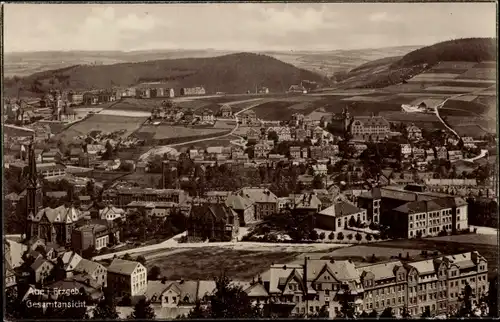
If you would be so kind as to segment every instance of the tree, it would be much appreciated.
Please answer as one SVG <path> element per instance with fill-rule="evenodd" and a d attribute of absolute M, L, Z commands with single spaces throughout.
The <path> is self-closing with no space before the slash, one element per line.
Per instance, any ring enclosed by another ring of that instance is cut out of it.
<path fill-rule="evenodd" d="M 354 318 L 355 316 L 355 309 L 354 305 L 350 300 L 351 292 L 348 285 L 342 285 L 343 292 L 342 294 L 338 294 L 336 295 L 340 297 L 341 311 L 341 317 L 344 318 Z"/>
<path fill-rule="evenodd" d="M 459 309 L 456 317 L 470 317 L 473 315 L 472 306 L 472 299 L 471 301 L 472 295 L 472 289 L 470 285 L 469 285 L 467 281 L 466 284 L 463 290 L 461 300 L 462 298 L 462 303 L 460 309 Z"/>
<path fill-rule="evenodd" d="M 396 317 L 394 315 L 391 307 L 388 307 L 381 313 L 380 318 L 392 318 Z"/>
<path fill-rule="evenodd" d="M 152 267 L 149 273 L 149 279 L 152 280 L 157 280 L 159 277 L 161 273 L 161 269 L 156 265 Z"/>
<path fill-rule="evenodd" d="M 323 179 L 320 175 L 315 175 L 313 178 L 312 185 L 313 189 L 322 189 L 324 188 L 324 184 Z"/>
<path fill-rule="evenodd" d="M 333 240 L 335 238 L 335 234 L 332 232 L 328 235 L 328 239 L 331 240 Z"/>
<path fill-rule="evenodd" d="M 137 261 L 143 265 L 145 265 L 146 261 L 146 258 L 142 255 L 141 255 L 137 257 Z"/>
<path fill-rule="evenodd" d="M 271 140 L 275 142 L 276 143 L 278 142 L 279 138 L 278 134 L 274 131 L 269 131 L 267 136 L 268 140 Z"/>
<path fill-rule="evenodd" d="M 309 235 L 309 239 L 313 241 L 316 241 L 318 238 L 319 237 L 317 232 L 315 232 L 317 231 L 313 229 L 313 231 L 312 229 Z"/>
<path fill-rule="evenodd" d="M 361 234 L 358 232 L 357 234 L 356 232 L 355 238 L 359 243 L 362 239 L 363 238 Z"/>
<path fill-rule="evenodd" d="M 116 310 L 116 300 L 114 296 L 114 291 L 112 286 L 108 286 L 108 287 L 104 289 L 104 295 L 102 299 L 98 303 L 93 311 L 93 319 L 102 320 L 116 320 L 120 318 Z"/>
<path fill-rule="evenodd" d="M 349 220 L 349 226 L 351 227 L 355 227 L 356 223 L 356 221 L 352 215 Z"/>
<path fill-rule="evenodd" d="M 324 240 L 326 236 L 325 232 L 321 232 L 319 235 L 319 239 L 321 240 Z"/>
<path fill-rule="evenodd" d="M 372 239 L 372 235 L 368 234 L 365 236 L 366 241 L 370 242 Z"/>
<path fill-rule="evenodd" d="M 350 242 L 353 238 L 353 235 L 352 234 L 348 234 L 347 237 Z"/>
<path fill-rule="evenodd" d="M 340 231 L 337 235 L 337 239 L 340 241 L 342 241 L 344 238 L 344 234 L 341 232 Z"/>
<path fill-rule="evenodd" d="M 405 307 L 404 306 L 402 313 L 402 315 L 401 315 L 403 319 L 407 319 L 411 318 L 411 314 L 410 316 L 408 309 Z"/>
<path fill-rule="evenodd" d="M 191 310 L 187 316 L 187 319 L 193 320 L 196 319 L 203 319 L 208 317 L 210 313 L 210 312 L 202 307 L 200 300 L 196 300 L 195 307 Z"/>
<path fill-rule="evenodd" d="M 141 319 L 148 320 L 155 319 L 155 313 L 149 302 L 144 299 L 140 299 L 136 305 L 135 304 L 134 310 L 128 318 L 131 319 Z"/>
<path fill-rule="evenodd" d="M 376 310 L 374 309 L 371 313 L 370 311 L 369 317 L 372 318 L 377 318 L 378 316 L 378 314 Z"/>

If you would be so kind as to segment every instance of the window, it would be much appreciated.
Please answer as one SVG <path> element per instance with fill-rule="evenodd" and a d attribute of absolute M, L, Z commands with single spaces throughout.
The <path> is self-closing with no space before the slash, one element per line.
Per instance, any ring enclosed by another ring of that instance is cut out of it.
<path fill-rule="evenodd" d="M 328 296 L 329 296 L 330 290 L 326 289 L 325 291 L 325 295 Z"/>

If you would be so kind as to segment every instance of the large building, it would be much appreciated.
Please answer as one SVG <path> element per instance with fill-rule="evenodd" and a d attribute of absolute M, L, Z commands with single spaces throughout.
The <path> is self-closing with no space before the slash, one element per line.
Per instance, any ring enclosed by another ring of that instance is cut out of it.
<path fill-rule="evenodd" d="M 127 296 L 132 297 L 142 295 L 147 291 L 147 270 L 140 262 L 131 261 L 114 258 L 107 270 L 107 285 L 114 285 L 116 292 L 116 296 L 122 297 Z"/>
<path fill-rule="evenodd" d="M 180 93 L 181 96 L 198 95 L 205 95 L 206 93 L 206 91 L 204 87 L 202 86 L 197 86 L 199 87 L 185 88 L 181 88 Z"/>
<path fill-rule="evenodd" d="M 436 236 L 442 231 L 454 233 L 468 228 L 468 203 L 462 198 L 440 193 L 421 191 L 417 191 L 423 187 L 410 185 L 404 188 L 393 186 L 389 186 L 378 188 L 374 188 L 370 191 L 362 193 L 358 198 L 358 206 L 367 209 L 368 221 L 390 226 L 392 231 L 397 235 L 403 238 L 413 238 L 419 236 Z"/>
<path fill-rule="evenodd" d="M 185 202 L 188 196 L 187 192 L 177 189 L 157 189 L 125 188 L 120 188 L 116 189 L 109 189 L 104 191 L 102 197 L 102 201 L 120 208 L 124 207 L 133 201 L 160 202 L 173 202 L 179 204 Z"/>
<path fill-rule="evenodd" d="M 206 204 L 192 207 L 188 221 L 187 236 L 192 239 L 199 240 L 230 241 L 237 235 L 239 227 L 239 219 L 237 214 L 232 209 L 221 203 L 216 204 Z"/>
<path fill-rule="evenodd" d="M 351 116 L 346 108 L 342 113 L 342 117 L 344 130 L 352 135 L 352 139 L 362 141 L 371 141 L 376 142 L 385 140 L 389 136 L 390 128 L 389 122 L 384 118 L 380 116 Z"/>
<path fill-rule="evenodd" d="M 273 304 L 273 310 L 287 311 L 296 315 L 314 315 L 324 307 L 332 318 L 338 317 L 341 311 L 342 303 L 345 299 L 353 305 L 358 316 L 363 312 L 369 313 L 375 310 L 379 314 L 389 307 L 396 316 L 401 316 L 405 308 L 412 317 L 418 317 L 427 310 L 434 316 L 445 313 L 453 313 L 461 303 L 460 297 L 466 285 L 470 285 L 472 289 L 472 300 L 476 302 L 488 292 L 487 262 L 477 251 L 445 256 L 418 261 L 395 260 L 381 263 L 356 265 L 348 260 L 329 260 L 305 259 L 304 264 L 273 264 L 268 272 L 261 275 L 270 297 L 269 302 Z"/>

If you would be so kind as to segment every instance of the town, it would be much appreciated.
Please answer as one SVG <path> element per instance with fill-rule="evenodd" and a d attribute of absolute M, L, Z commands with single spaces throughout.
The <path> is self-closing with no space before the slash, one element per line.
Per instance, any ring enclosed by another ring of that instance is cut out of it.
<path fill-rule="evenodd" d="M 498 248 L 497 138 L 487 126 L 464 124 L 465 115 L 454 112 L 472 109 L 467 103 L 486 106 L 496 83 L 490 76 L 473 77 L 472 73 L 494 68 L 491 59 L 461 62 L 444 60 L 417 66 L 395 83 L 376 88 L 333 87 L 306 73 L 280 82 L 281 90 L 272 81 L 246 82 L 240 91 L 207 83 L 157 81 L 139 77 L 135 85 L 74 89 L 61 72 L 47 83 L 44 75 L 25 80 L 23 90 L 31 95 L 8 95 L 3 103 L 4 161 L 4 248 L 6 315 L 11 319 L 141 319 L 260 318 L 434 318 L 498 317 Z M 451 83 L 451 70 L 464 76 L 452 84 L 404 90 L 422 78 Z M 268 59 L 254 54 L 232 54 L 220 59 Z M 439 87 L 457 87 L 443 94 Z M 169 72 L 182 74 L 185 70 L 172 68 Z M 77 66 L 92 70 L 103 66 Z"/>

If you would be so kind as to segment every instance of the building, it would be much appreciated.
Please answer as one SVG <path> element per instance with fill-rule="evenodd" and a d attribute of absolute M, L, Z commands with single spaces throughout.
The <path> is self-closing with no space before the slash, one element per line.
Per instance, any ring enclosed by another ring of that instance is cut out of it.
<path fill-rule="evenodd" d="M 292 139 L 290 128 L 286 126 L 280 126 L 278 127 L 271 127 L 267 129 L 267 134 L 271 133 L 269 132 L 274 132 L 277 134 L 278 138 L 278 142 L 289 141 L 293 140 Z"/>
<path fill-rule="evenodd" d="M 442 160 L 447 160 L 448 158 L 448 152 L 446 147 L 444 146 L 440 146 L 442 147 L 435 147 L 436 154 L 436 158 Z"/>
<path fill-rule="evenodd" d="M 240 226 L 245 226 L 256 222 L 255 211 L 255 206 L 253 202 L 250 198 L 246 197 L 244 193 L 240 192 L 241 193 L 230 193 L 225 201 L 226 206 L 232 209 L 238 215 L 239 221 Z"/>
<path fill-rule="evenodd" d="M 124 207 L 133 201 L 158 202 L 171 202 L 181 204 L 187 200 L 188 194 L 184 190 L 176 189 L 154 189 L 148 188 L 144 189 L 143 188 L 132 188 L 126 188 L 108 189 L 104 191 L 102 196 L 103 202 L 113 205 L 120 208 Z"/>
<path fill-rule="evenodd" d="M 99 98 L 98 93 L 91 92 L 87 92 L 83 94 L 83 104 L 86 105 L 97 105 L 99 102 Z"/>
<path fill-rule="evenodd" d="M 405 158 L 412 154 L 412 148 L 410 144 L 400 144 L 401 154 Z"/>
<path fill-rule="evenodd" d="M 30 267 L 31 271 L 31 278 L 32 282 L 37 283 L 43 283 L 51 274 L 55 266 L 52 262 L 42 257 L 37 258 Z"/>
<path fill-rule="evenodd" d="M 298 159 L 301 158 L 301 148 L 298 146 L 292 146 L 289 148 L 290 158 L 294 159 Z"/>
<path fill-rule="evenodd" d="M 254 111 L 250 109 L 240 114 L 239 117 L 240 120 L 242 125 L 247 126 L 255 124 L 257 122 L 257 118 L 255 113 Z"/>
<path fill-rule="evenodd" d="M 81 221 L 83 218 L 83 214 L 79 209 L 72 206 L 68 207 L 64 205 L 55 208 L 46 207 L 39 210 L 36 215 L 32 215 L 30 210 L 27 220 L 28 218 L 28 236 L 30 237 L 35 236 L 43 239 L 47 242 L 54 242 L 63 245 L 71 243 L 71 236 L 72 232 Z"/>
<path fill-rule="evenodd" d="M 316 216 L 315 221 L 318 228 L 326 229 L 334 231 L 338 231 L 344 228 L 349 226 L 349 222 L 352 220 L 362 222 L 362 223 L 367 221 L 367 212 L 365 209 L 359 208 L 350 203 L 345 201 L 339 200 L 329 207 L 319 212 Z"/>
<path fill-rule="evenodd" d="M 422 139 L 422 133 L 421 129 L 416 126 L 412 124 L 413 125 L 406 127 L 407 135 L 408 140 L 414 141 L 418 141 Z"/>
<path fill-rule="evenodd" d="M 431 148 L 430 148 L 425 151 L 425 161 L 429 162 L 434 160 L 435 158 L 435 153 L 433 149 Z"/>
<path fill-rule="evenodd" d="M 84 103 L 84 96 L 85 95 L 72 92 L 68 93 L 68 102 L 72 105 L 80 105 Z"/>
<path fill-rule="evenodd" d="M 187 235 L 189 239 L 195 240 L 230 241 L 237 235 L 239 227 L 239 219 L 237 214 L 230 208 L 223 204 L 205 204 L 198 206 L 192 206 L 188 221 Z"/>
<path fill-rule="evenodd" d="M 97 282 L 98 285 L 102 287 L 107 287 L 107 269 L 101 264 L 97 262 L 85 259 L 82 258 L 78 263 L 74 269 L 75 274 L 80 274 L 86 278 L 90 278 Z"/>
<path fill-rule="evenodd" d="M 308 135 L 306 130 L 302 128 L 296 128 L 295 130 L 294 137 L 295 141 L 297 141 L 302 142 L 306 140 Z"/>
<path fill-rule="evenodd" d="M 208 202 L 211 203 L 225 203 L 231 194 L 231 191 L 207 191 L 205 195 Z"/>
<path fill-rule="evenodd" d="M 219 111 L 220 115 L 227 118 L 232 116 L 232 111 L 231 106 L 226 104 L 227 105 L 222 105 Z"/>
<path fill-rule="evenodd" d="M 254 145 L 254 158 L 257 159 L 262 159 L 267 158 L 268 155 L 272 149 L 272 146 L 271 146 L 265 142 L 260 142 Z"/>
<path fill-rule="evenodd" d="M 256 129 L 252 127 L 253 128 L 249 128 L 246 134 L 248 142 L 249 141 L 256 142 L 260 139 L 261 133 L 261 132 Z"/>
<path fill-rule="evenodd" d="M 151 92 L 150 88 L 137 88 L 135 92 L 135 97 L 138 98 L 146 99 L 151 98 Z"/>
<path fill-rule="evenodd" d="M 252 202 L 254 206 L 255 216 L 255 220 L 259 221 L 263 219 L 268 216 L 276 213 L 278 209 L 278 200 L 276 195 L 269 190 L 264 188 L 243 188 L 235 193 L 248 199 Z"/>
<path fill-rule="evenodd" d="M 422 161 L 425 160 L 425 149 L 416 147 L 413 147 L 412 150 L 412 155 L 414 160 L 418 160 Z"/>
<path fill-rule="evenodd" d="M 457 161 L 463 159 L 463 155 L 461 150 L 451 150 L 449 151 L 448 152 L 448 159 L 450 162 L 455 161 Z"/>
<path fill-rule="evenodd" d="M 127 295 L 131 297 L 142 295 L 147 291 L 147 269 L 140 263 L 135 261 L 131 261 L 114 258 L 107 270 L 107 285 L 114 285 L 117 296 L 122 297 Z"/>
<path fill-rule="evenodd" d="M 300 85 L 291 85 L 289 89 L 288 88 L 288 93 L 294 93 L 307 94 L 307 90 L 304 86 L 303 87 L 301 83 Z"/>
<path fill-rule="evenodd" d="M 72 231 L 72 249 L 76 251 L 83 251 L 92 248 L 99 250 L 106 247 L 110 244 L 110 233 L 107 227 L 103 225 L 97 224 L 87 224 L 77 228 Z"/>
<path fill-rule="evenodd" d="M 57 149 L 51 149 L 48 151 L 43 151 L 41 154 L 41 163 L 54 163 L 59 162 L 62 160 L 62 156 L 61 152 Z"/>
<path fill-rule="evenodd" d="M 392 231 L 398 236 L 404 236 L 404 238 L 413 238 L 417 236 L 437 236 L 441 231 L 454 232 L 468 228 L 468 221 L 467 204 L 463 199 L 440 193 L 422 191 L 418 191 L 417 187 L 409 186 L 405 188 L 393 186 L 385 186 L 387 187 L 374 188 L 370 191 L 362 193 L 358 198 L 358 206 L 367 209 L 368 220 L 390 226 Z"/>
<path fill-rule="evenodd" d="M 314 164 L 313 166 L 312 164 L 313 175 L 316 176 L 326 176 L 327 174 L 327 165 L 325 164 Z"/>
<path fill-rule="evenodd" d="M 45 179 L 48 179 L 56 177 L 64 176 L 66 173 L 66 167 L 62 164 L 56 163 L 50 162 L 52 163 L 42 163 L 37 165 L 37 170 L 40 175 Z"/>
<path fill-rule="evenodd" d="M 208 109 L 204 109 L 202 113 L 201 118 L 203 122 L 208 122 L 213 123 L 215 119 L 214 117 L 214 113 L 210 110 Z"/>
<path fill-rule="evenodd" d="M 291 264 L 273 264 L 268 272 L 263 273 L 263 285 L 268 292 L 273 310 L 304 316 L 316 314 L 322 308 L 326 308 L 330 318 L 338 317 L 341 312 L 342 302 L 346 300 L 352 304 L 358 317 L 363 312 L 368 313 L 375 311 L 380 315 L 386 308 L 391 308 L 396 317 L 401 317 L 405 308 L 411 317 L 419 317 L 427 310 L 434 316 L 447 313 L 452 315 L 462 304 L 461 296 L 465 286 L 469 285 L 472 290 L 472 301 L 476 302 L 488 292 L 487 261 L 477 251 L 437 257 L 419 261 L 394 260 L 375 264 L 364 263 L 357 266 L 349 260 L 328 260 L 306 259 L 303 265 Z"/>
<path fill-rule="evenodd" d="M 181 88 L 180 93 L 181 96 L 198 95 L 205 95 L 206 93 L 205 88 L 202 86 L 197 86 L 199 87 L 185 88 Z"/>
<path fill-rule="evenodd" d="M 345 131 L 349 132 L 354 140 L 367 141 L 372 141 L 377 142 L 385 140 L 389 135 L 390 129 L 389 122 L 384 118 L 380 116 L 359 116 L 351 117 L 347 109 L 344 109 L 343 113 L 342 113 L 344 128 Z"/>

